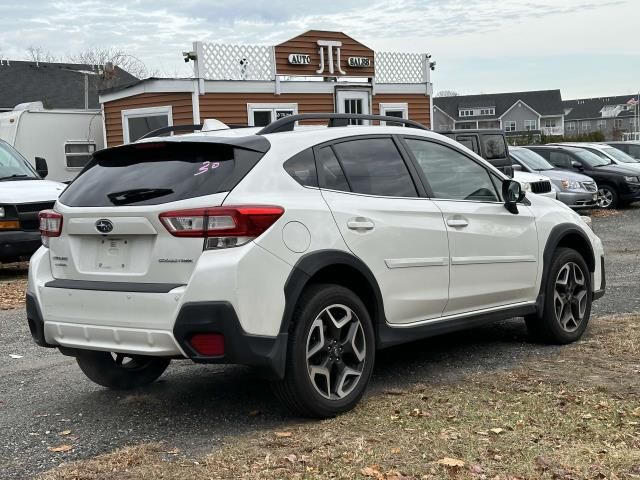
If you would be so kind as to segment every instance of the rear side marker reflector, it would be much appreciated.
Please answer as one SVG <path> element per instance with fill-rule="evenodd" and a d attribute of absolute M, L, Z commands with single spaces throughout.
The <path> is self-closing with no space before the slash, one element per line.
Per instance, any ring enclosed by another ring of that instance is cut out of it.
<path fill-rule="evenodd" d="M 202 356 L 224 356 L 224 335 L 217 333 L 201 333 L 199 334 L 195 334 L 190 338 L 189 342 L 195 351 Z"/>
<path fill-rule="evenodd" d="M 42 243 L 45 247 L 49 247 L 49 238 L 54 237 L 58 237 L 61 235 L 63 220 L 63 216 L 59 213 L 52 210 L 44 210 L 39 213 L 39 227 Z"/>
<path fill-rule="evenodd" d="M 227 206 L 173 211 L 160 214 L 160 220 L 171 235 L 178 237 L 205 238 L 205 249 L 216 249 L 233 247 L 243 245 L 256 238 L 273 225 L 284 214 L 284 208 L 277 206 Z"/>

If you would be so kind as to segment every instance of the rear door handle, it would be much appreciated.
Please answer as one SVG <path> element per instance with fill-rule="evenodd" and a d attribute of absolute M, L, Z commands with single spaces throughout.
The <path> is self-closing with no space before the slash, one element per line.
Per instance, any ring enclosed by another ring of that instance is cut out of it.
<path fill-rule="evenodd" d="M 458 218 L 452 218 L 447 220 L 447 225 L 451 227 L 455 227 L 460 228 L 467 227 L 469 223 L 466 219 Z"/>
<path fill-rule="evenodd" d="M 370 220 L 362 218 L 352 219 L 347 222 L 347 227 L 352 230 L 373 230 L 375 226 L 373 222 Z"/>

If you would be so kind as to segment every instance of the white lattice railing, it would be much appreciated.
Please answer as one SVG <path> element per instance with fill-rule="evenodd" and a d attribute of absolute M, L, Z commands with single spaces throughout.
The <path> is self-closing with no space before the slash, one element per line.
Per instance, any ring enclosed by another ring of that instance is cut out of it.
<path fill-rule="evenodd" d="M 427 55 L 415 53 L 385 52 L 375 52 L 375 75 L 376 83 L 424 83 L 428 81 L 427 75 L 428 63 Z"/>
<path fill-rule="evenodd" d="M 211 80 L 274 80 L 275 66 L 273 55 L 273 47 L 260 45 L 234 45 L 207 43 L 198 43 L 198 70 L 197 75 L 201 78 Z"/>
<path fill-rule="evenodd" d="M 258 45 L 234 45 L 197 42 L 197 66 L 196 77 L 211 80 L 252 80 L 269 81 L 274 80 L 276 74 L 274 52 L 274 48 L 270 46 Z M 428 58 L 425 54 L 390 52 L 375 52 L 375 79 L 377 84 L 392 83 L 425 83 L 429 81 L 428 74 Z"/>

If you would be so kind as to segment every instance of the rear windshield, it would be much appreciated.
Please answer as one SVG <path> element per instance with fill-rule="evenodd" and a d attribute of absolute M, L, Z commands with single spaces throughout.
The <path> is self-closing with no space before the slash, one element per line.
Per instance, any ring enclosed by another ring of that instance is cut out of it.
<path fill-rule="evenodd" d="M 129 205 L 154 205 L 229 191 L 233 189 L 239 182 L 257 163 L 264 154 L 224 144 L 215 144 L 176 142 L 160 143 L 142 143 L 98 152 L 87 166 L 59 198 L 60 202 L 68 206 L 89 207 Z"/>

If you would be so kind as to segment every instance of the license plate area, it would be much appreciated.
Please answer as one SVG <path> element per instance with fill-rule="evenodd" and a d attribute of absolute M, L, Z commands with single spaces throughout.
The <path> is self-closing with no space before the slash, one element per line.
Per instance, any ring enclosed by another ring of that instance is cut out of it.
<path fill-rule="evenodd" d="M 118 272 L 124 272 L 130 270 L 130 253 L 134 247 L 132 238 L 113 238 L 107 237 L 101 239 L 98 245 L 96 259 L 95 267 L 97 271 Z"/>

